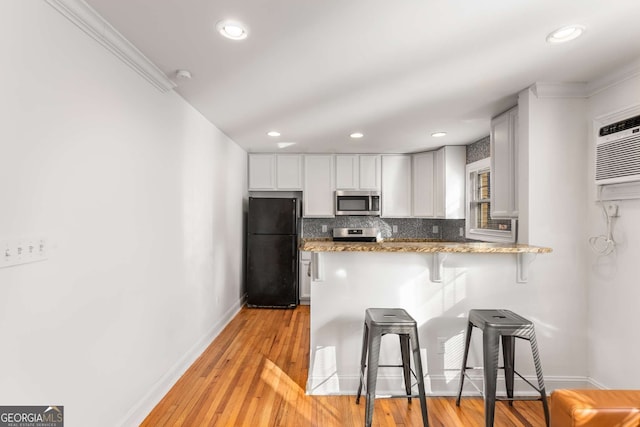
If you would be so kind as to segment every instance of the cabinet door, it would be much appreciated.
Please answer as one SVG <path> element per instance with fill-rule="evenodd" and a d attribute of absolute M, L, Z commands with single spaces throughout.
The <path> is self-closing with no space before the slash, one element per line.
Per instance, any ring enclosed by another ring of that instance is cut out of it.
<path fill-rule="evenodd" d="M 516 144 L 517 124 L 517 109 L 512 109 L 492 120 L 490 136 L 491 156 L 490 190 L 491 206 L 491 218 L 517 218 L 518 214 L 517 203 L 517 185 L 516 158 L 517 148 Z"/>
<path fill-rule="evenodd" d="M 439 150 L 444 152 L 444 200 L 443 204 L 444 208 L 444 218 L 449 219 L 464 219 L 466 207 L 465 202 L 465 192 L 466 146 L 446 146 Z"/>
<path fill-rule="evenodd" d="M 305 155 L 304 160 L 303 213 L 304 217 L 335 217 L 334 200 L 335 185 L 334 176 L 334 157 L 331 155 Z"/>
<path fill-rule="evenodd" d="M 411 184 L 411 155 L 384 155 L 382 158 L 382 190 L 381 194 L 382 202 L 382 217 L 411 217 L 411 197 L 412 193 Z"/>
<path fill-rule="evenodd" d="M 354 190 L 359 188 L 358 178 L 359 172 L 358 174 L 359 164 L 357 155 L 336 155 L 336 189 L 343 190 Z"/>
<path fill-rule="evenodd" d="M 446 172 L 445 157 L 445 148 L 438 150 L 434 153 L 434 202 L 435 218 L 446 218 L 446 180 L 445 176 Z"/>
<path fill-rule="evenodd" d="M 275 171 L 276 165 L 274 154 L 249 154 L 249 190 L 274 190 L 276 187 Z"/>
<path fill-rule="evenodd" d="M 300 304 L 310 304 L 311 288 L 310 290 L 311 282 L 311 254 L 308 252 L 300 252 L 299 279 L 299 296 Z"/>
<path fill-rule="evenodd" d="M 413 155 L 413 216 L 418 217 L 431 218 L 435 217 L 435 203 L 434 158 L 434 152 L 427 152 Z"/>
<path fill-rule="evenodd" d="M 277 168 L 277 190 L 302 190 L 302 157 L 298 154 L 288 154 L 282 155 L 278 154 L 276 158 Z"/>
<path fill-rule="evenodd" d="M 363 190 L 380 190 L 381 184 L 381 159 L 379 155 L 359 155 L 359 188 Z"/>

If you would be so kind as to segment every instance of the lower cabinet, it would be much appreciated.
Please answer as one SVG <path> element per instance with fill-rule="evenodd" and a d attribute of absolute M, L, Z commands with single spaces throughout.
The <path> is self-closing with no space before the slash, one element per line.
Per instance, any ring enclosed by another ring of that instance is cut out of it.
<path fill-rule="evenodd" d="M 302 251 L 300 252 L 299 275 L 299 298 L 300 304 L 305 305 L 309 305 L 311 295 L 310 291 L 311 281 L 311 252 Z"/>

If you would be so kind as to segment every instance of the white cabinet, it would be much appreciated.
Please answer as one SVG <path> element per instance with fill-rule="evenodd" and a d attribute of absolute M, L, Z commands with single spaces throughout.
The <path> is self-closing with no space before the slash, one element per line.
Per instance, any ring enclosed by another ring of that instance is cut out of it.
<path fill-rule="evenodd" d="M 434 177 L 435 189 L 434 193 L 435 217 L 446 219 L 465 219 L 465 180 L 466 150 L 466 146 L 445 146 L 435 152 L 434 163 Z"/>
<path fill-rule="evenodd" d="M 303 217 L 335 217 L 334 200 L 335 185 L 334 162 L 334 155 L 325 155 L 316 154 L 304 156 Z"/>
<path fill-rule="evenodd" d="M 413 216 L 423 218 L 435 218 L 435 172 L 434 168 L 435 162 L 435 152 L 431 151 L 412 155 L 412 162 L 413 184 Z"/>
<path fill-rule="evenodd" d="M 518 122 L 518 111 L 516 107 L 493 119 L 491 123 L 490 139 L 491 161 L 490 185 L 491 213 L 492 218 L 518 218 L 517 188 Z"/>
<path fill-rule="evenodd" d="M 302 251 L 300 252 L 299 275 L 299 296 L 300 304 L 305 305 L 310 304 L 311 288 L 311 252 Z"/>
<path fill-rule="evenodd" d="M 302 190 L 302 156 L 297 154 L 287 154 L 285 155 L 276 155 L 276 186 L 278 190 Z"/>
<path fill-rule="evenodd" d="M 302 190 L 302 156 L 298 154 L 249 154 L 249 190 Z"/>
<path fill-rule="evenodd" d="M 336 189 L 341 190 L 380 190 L 381 182 L 381 164 L 380 155 L 368 154 L 363 154 L 359 155 L 336 155 Z"/>
<path fill-rule="evenodd" d="M 382 188 L 381 192 L 382 204 L 382 209 L 381 216 L 386 217 L 410 217 L 412 208 L 411 163 L 411 155 L 382 155 Z"/>
<path fill-rule="evenodd" d="M 466 148 L 462 146 L 446 146 L 438 150 L 416 154 L 412 155 L 413 199 L 413 216 L 423 218 L 460 219 L 465 218 L 465 178 Z"/>
<path fill-rule="evenodd" d="M 336 189 L 341 190 L 354 190 L 359 189 L 359 160 L 357 155 L 336 155 Z"/>
<path fill-rule="evenodd" d="M 273 190 L 276 184 L 275 177 L 275 169 L 276 165 L 275 160 L 275 154 L 249 154 L 249 190 Z"/>
<path fill-rule="evenodd" d="M 361 190 L 380 190 L 381 186 L 381 155 L 359 155 L 359 185 Z"/>

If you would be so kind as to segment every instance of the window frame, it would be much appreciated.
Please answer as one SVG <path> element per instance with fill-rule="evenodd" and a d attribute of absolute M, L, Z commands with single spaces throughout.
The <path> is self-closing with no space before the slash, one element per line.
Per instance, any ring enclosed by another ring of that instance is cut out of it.
<path fill-rule="evenodd" d="M 466 165 L 465 170 L 466 199 L 465 208 L 466 219 L 465 224 L 465 238 L 489 242 L 515 243 L 517 235 L 517 220 L 511 218 L 511 231 L 506 231 L 485 229 L 474 227 L 477 224 L 475 210 L 471 207 L 476 201 L 476 196 L 475 192 L 476 184 L 476 178 L 479 173 L 488 170 L 491 174 L 491 159 L 488 157 Z"/>

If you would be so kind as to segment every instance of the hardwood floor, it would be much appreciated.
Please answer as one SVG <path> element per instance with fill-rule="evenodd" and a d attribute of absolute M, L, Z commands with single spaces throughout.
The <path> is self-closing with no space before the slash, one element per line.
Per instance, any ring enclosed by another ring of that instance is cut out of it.
<path fill-rule="evenodd" d="M 354 396 L 309 396 L 305 394 L 309 353 L 309 306 L 301 306 L 293 310 L 243 308 L 240 312 L 189 369 L 147 417 L 141 426 L 316 426 L 323 427 L 360 426 L 364 424 L 364 400 L 356 406 Z M 455 406 L 455 398 L 428 397 L 429 422 L 431 427 L 484 426 L 483 401 L 479 398 L 464 398 L 460 408 Z M 376 399 L 373 426 L 422 426 L 419 402 L 415 399 L 411 405 L 404 399 Z M 495 426 L 544 426 L 543 412 L 540 402 L 515 402 L 513 408 L 499 401 L 496 406 Z"/>

